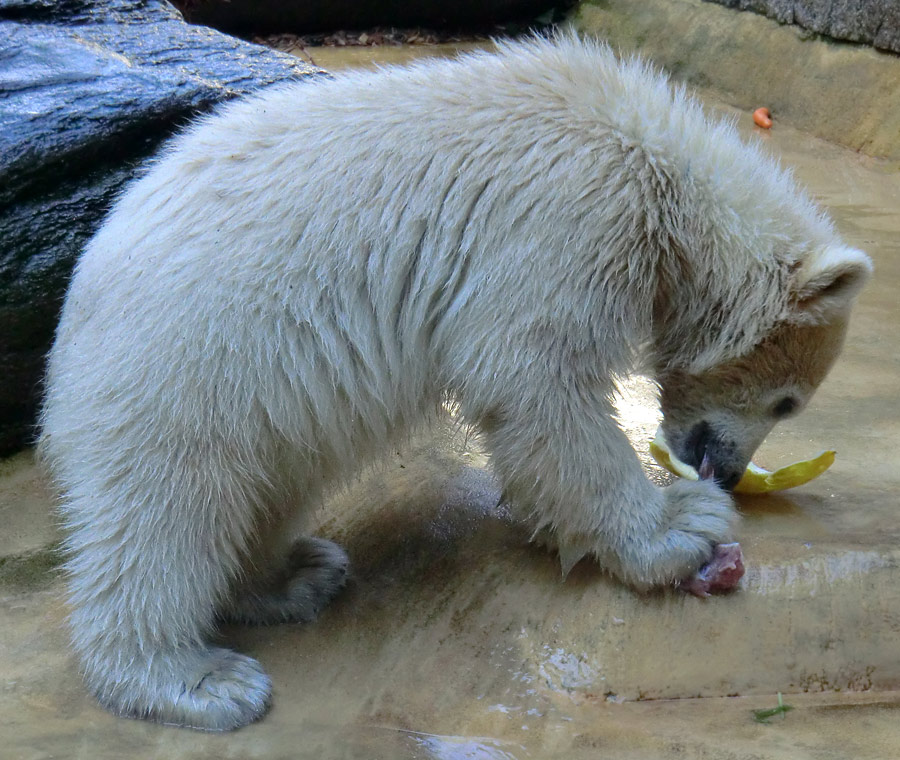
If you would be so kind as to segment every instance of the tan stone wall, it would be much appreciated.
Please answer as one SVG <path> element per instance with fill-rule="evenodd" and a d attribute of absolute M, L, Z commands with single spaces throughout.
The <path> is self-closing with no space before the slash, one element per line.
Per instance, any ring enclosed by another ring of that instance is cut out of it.
<path fill-rule="evenodd" d="M 693 87 L 706 88 L 737 107 L 751 110 L 765 104 L 778 120 L 818 136 L 875 156 L 900 159 L 900 57 L 861 46 L 811 38 L 796 27 L 784 26 L 757 14 L 739 12 L 702 0 L 598 0 L 578 4 L 572 17 L 579 30 L 605 39 L 622 52 L 639 52 Z"/>

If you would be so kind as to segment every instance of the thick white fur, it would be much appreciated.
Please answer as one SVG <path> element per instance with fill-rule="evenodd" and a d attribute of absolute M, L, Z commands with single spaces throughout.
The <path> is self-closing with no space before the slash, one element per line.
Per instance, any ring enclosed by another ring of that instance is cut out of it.
<path fill-rule="evenodd" d="M 731 539 L 734 521 L 729 498 L 710 482 L 654 488 L 612 417 L 613 378 L 649 366 L 706 368 L 745 353 L 791 314 L 791 278 L 804 263 L 839 244 L 831 227 L 773 162 L 740 141 L 732 126 L 708 122 L 697 103 L 639 61 L 617 62 L 608 47 L 568 37 L 501 45 L 498 53 L 280 86 L 226 106 L 180 135 L 117 203 L 79 261 L 50 358 L 42 447 L 62 492 L 68 538 L 73 640 L 92 691 L 115 712 L 211 729 L 235 728 L 263 714 L 270 682 L 254 660 L 207 645 L 217 617 L 307 619 L 341 585 L 346 559 L 333 544 L 304 542 L 289 561 L 286 522 L 438 408 L 449 392 L 469 421 L 481 425 L 506 491 L 564 544 L 581 546 L 626 581 L 642 588 L 685 577 L 709 558 L 712 544 Z M 302 592 L 285 591 L 294 572 Z M 283 617 L 271 612 L 276 599 L 286 604 Z M 267 601 L 266 583 L 282 585 Z"/>

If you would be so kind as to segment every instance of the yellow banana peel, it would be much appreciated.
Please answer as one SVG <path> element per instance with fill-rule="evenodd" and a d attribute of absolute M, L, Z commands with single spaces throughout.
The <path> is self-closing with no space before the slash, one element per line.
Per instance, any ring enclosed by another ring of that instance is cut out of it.
<path fill-rule="evenodd" d="M 826 471 L 835 461 L 835 451 L 829 450 L 821 453 L 816 457 L 791 464 L 774 471 L 769 471 L 756 465 L 751 462 L 742 477 L 733 490 L 737 493 L 752 494 L 760 494 L 784 490 L 802 485 L 814 479 Z M 650 445 L 650 452 L 654 459 L 663 467 L 674 474 L 689 480 L 699 480 L 699 474 L 695 468 L 679 460 L 669 448 L 661 429 Z"/>

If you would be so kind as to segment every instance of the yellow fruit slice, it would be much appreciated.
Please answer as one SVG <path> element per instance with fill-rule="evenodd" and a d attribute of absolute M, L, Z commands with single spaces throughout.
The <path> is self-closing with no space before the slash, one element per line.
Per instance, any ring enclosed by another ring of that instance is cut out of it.
<path fill-rule="evenodd" d="M 733 490 L 737 493 L 758 494 L 784 490 L 805 484 L 825 472 L 835 461 L 835 451 L 831 450 L 823 452 L 814 458 L 797 462 L 774 471 L 769 471 L 754 464 L 750 463 L 741 479 Z M 669 448 L 662 431 L 658 430 L 656 438 L 650 443 L 650 453 L 659 464 L 674 474 L 689 480 L 699 480 L 699 475 L 695 468 L 679 460 Z"/>
<path fill-rule="evenodd" d="M 649 450 L 656 462 L 670 472 L 685 479 L 692 480 L 699 480 L 699 474 L 695 468 L 683 462 L 674 455 L 669 448 L 666 440 L 661 430 L 658 431 L 655 439 L 649 444 Z"/>

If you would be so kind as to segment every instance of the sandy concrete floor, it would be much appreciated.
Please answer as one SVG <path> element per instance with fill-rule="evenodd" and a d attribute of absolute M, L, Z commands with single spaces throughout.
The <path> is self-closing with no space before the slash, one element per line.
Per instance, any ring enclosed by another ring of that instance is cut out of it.
<path fill-rule="evenodd" d="M 828 447 L 839 450 L 833 470 L 793 493 L 740 499 L 747 574 L 736 594 L 704 601 L 673 592 L 639 596 L 619 586 L 585 561 L 562 584 L 557 559 L 527 544 L 527 533 L 507 515 L 477 441 L 453 426 L 415 440 L 321 510 L 317 533 L 345 544 L 354 564 L 354 582 L 315 625 L 222 630 L 223 641 L 259 659 L 274 678 L 276 705 L 264 721 L 230 735 L 205 734 L 109 717 L 86 695 L 66 646 L 61 583 L 52 569 L 56 536 L 47 489 L 28 452 L 0 464 L 0 758 L 22 760 L 53 758 L 392 758 L 516 760 L 527 758 L 759 758 L 888 760 L 900 749 L 900 531 L 896 492 L 900 444 L 900 242 L 900 177 L 886 165 L 780 127 L 761 136 L 830 210 L 848 241 L 872 253 L 878 275 L 861 299 L 844 356 L 805 414 L 779 428 L 758 454 L 760 464 L 776 466 Z M 656 424 L 655 407 L 645 385 L 636 382 L 620 403 L 624 427 L 642 452 Z M 777 691 L 796 709 L 766 726 L 755 722 L 750 710 L 774 706 Z M 736 114 L 746 132 L 754 131 L 746 114 Z"/>

